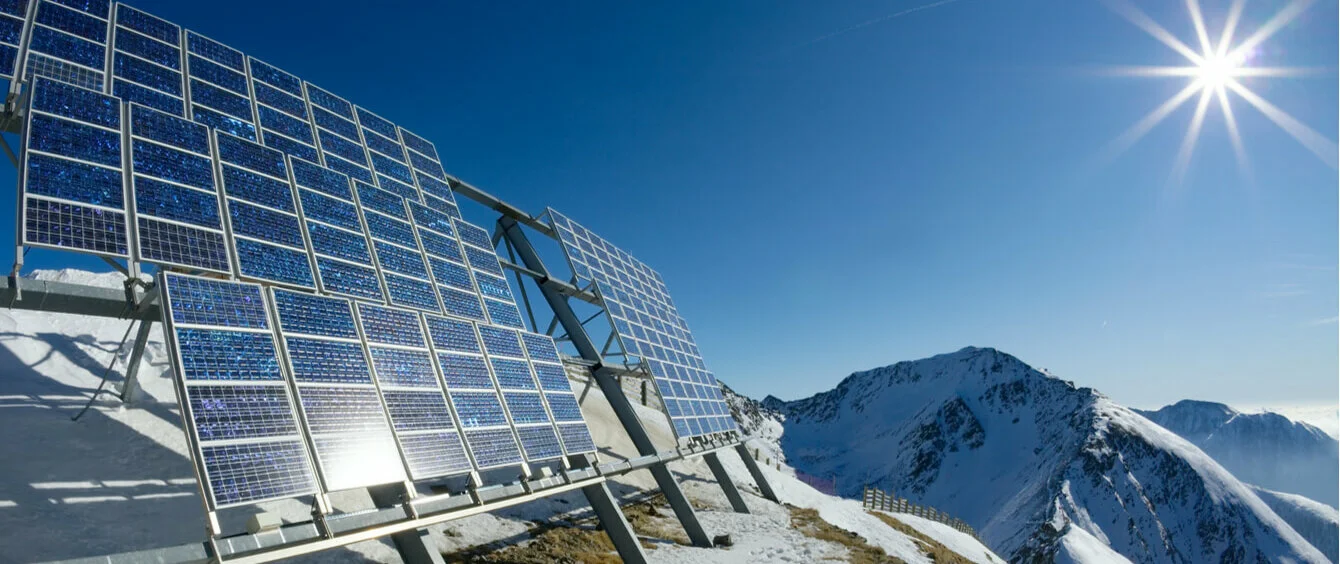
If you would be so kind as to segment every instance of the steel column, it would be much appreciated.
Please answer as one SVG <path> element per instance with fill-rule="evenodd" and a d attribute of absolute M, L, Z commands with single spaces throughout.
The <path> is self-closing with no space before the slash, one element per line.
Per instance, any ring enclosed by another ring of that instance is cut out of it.
<path fill-rule="evenodd" d="M 768 481 L 761 471 L 760 467 L 751 455 L 745 443 L 742 442 L 735 445 L 735 449 L 743 461 L 760 490 L 764 498 L 774 502 L 780 503 L 779 499 L 770 486 Z"/>
<path fill-rule="evenodd" d="M 623 561 L 632 564 L 644 564 L 647 560 L 639 540 L 624 516 L 606 483 L 602 482 L 581 488 L 582 491 Z"/>
<path fill-rule="evenodd" d="M 739 491 L 735 485 L 715 452 L 706 453 L 703 458 L 721 486 L 734 511 L 738 513 L 748 514 L 750 512 Z"/>
<path fill-rule="evenodd" d="M 144 319 L 140 321 L 140 326 L 136 336 L 136 340 L 126 369 L 121 394 L 122 404 L 129 405 L 135 401 L 140 392 L 140 387 L 138 381 L 138 372 L 150 335 L 153 323 L 150 319 Z"/>

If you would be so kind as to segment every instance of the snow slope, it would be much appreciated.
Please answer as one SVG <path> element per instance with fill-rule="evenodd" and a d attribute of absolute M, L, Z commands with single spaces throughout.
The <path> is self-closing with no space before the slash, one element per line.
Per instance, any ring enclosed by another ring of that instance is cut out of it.
<path fill-rule="evenodd" d="M 1315 426 L 1295 421 L 1276 413 L 1242 413 L 1222 404 L 1200 401 L 1184 400 L 1156 411 L 1137 411 L 1154 422 L 1190 441 L 1222 465 L 1242 481 L 1272 490 L 1302 495 L 1333 507 L 1340 503 L 1340 442 Z"/>
<path fill-rule="evenodd" d="M 1253 490 L 1272 510 L 1333 562 L 1340 561 L 1340 515 L 1335 508 L 1298 495 L 1272 491 L 1251 485 Z"/>
<path fill-rule="evenodd" d="M 1065 553 L 1077 558 L 1094 553 L 1092 544 L 1078 530 L 1135 562 L 1270 561 L 1325 562 L 1325 557 L 1267 507 L 1251 490 L 1190 443 L 1090 389 L 1043 374 L 1012 357 L 991 349 L 966 348 L 958 352 L 852 374 L 831 391 L 793 402 L 763 401 L 771 407 L 780 407 L 786 416 L 782 446 L 795 469 L 812 475 L 838 474 L 843 495 L 855 496 L 866 483 L 957 516 L 972 525 L 988 545 L 1011 560 L 1046 560 Z"/>
<path fill-rule="evenodd" d="M 77 423 L 69 418 L 85 404 L 114 353 L 121 358 L 111 380 L 118 383 L 128 350 L 115 353 L 128 326 L 127 321 L 0 309 L 0 426 L 5 436 L 0 448 L 0 562 L 28 562 L 93 556 L 199 542 L 204 538 L 204 512 L 189 460 L 160 330 L 154 330 L 140 378 L 146 396 L 128 410 L 113 398 L 103 398 Z M 701 561 L 726 563 L 768 561 L 809 562 L 827 556 L 843 556 L 846 548 L 791 532 L 786 508 L 762 499 L 739 457 L 728 451 L 720 458 L 744 494 L 752 515 L 734 514 L 708 468 L 700 459 L 670 465 L 710 535 L 730 533 L 736 545 L 725 549 L 703 549 L 661 544 L 648 555 L 657 562 Z M 454 521 L 430 529 L 429 537 L 442 551 L 455 551 L 480 544 L 525 542 L 538 524 L 590 515 L 584 497 L 571 493 Z M 785 466 L 780 470 L 764 468 L 774 488 L 787 503 L 817 509 L 825 519 L 859 534 L 910 564 L 929 562 L 910 539 L 865 513 L 857 502 L 824 496 L 791 476 Z M 632 457 L 636 452 L 603 396 L 582 377 L 572 381 L 604 460 Z M 398 556 L 387 541 L 370 541 L 296 560 L 300 562 L 398 562 Z M 608 486 L 620 498 L 640 497 L 655 486 L 649 472 L 642 471 L 615 478 Z M 38 272 L 36 278 L 120 288 L 119 276 L 75 271 Z M 655 444 L 668 451 L 675 442 L 662 412 L 635 406 Z M 309 519 L 309 507 L 290 499 L 260 506 L 290 522 Z M 338 510 L 351 511 L 372 507 L 365 491 L 335 493 L 333 500 Z M 254 507 L 221 513 L 224 531 L 240 531 Z M 1001 562 L 984 545 L 960 544 L 973 562 Z"/>

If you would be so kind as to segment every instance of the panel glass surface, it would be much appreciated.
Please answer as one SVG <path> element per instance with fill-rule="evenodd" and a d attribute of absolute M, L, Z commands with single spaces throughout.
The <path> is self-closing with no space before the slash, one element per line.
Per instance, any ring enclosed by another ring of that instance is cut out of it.
<path fill-rule="evenodd" d="M 424 318 L 433 352 L 437 357 L 447 392 L 465 434 L 466 446 L 480 470 L 521 463 L 523 459 L 518 442 L 508 421 L 496 383 L 489 374 L 475 325 L 470 322 L 426 314 Z M 484 366 L 482 375 L 477 371 Z"/>
<path fill-rule="evenodd" d="M 114 29 L 112 36 L 112 72 L 113 94 L 125 101 L 136 103 L 179 117 L 185 117 L 184 84 L 181 70 L 180 27 L 123 4 L 117 4 L 115 8 Z"/>
<path fill-rule="evenodd" d="M 312 289 L 317 287 L 296 206 L 284 154 L 278 151 L 239 137 L 216 131 L 214 136 L 225 196 L 226 216 L 231 230 L 239 275 L 244 279 Z"/>
<path fill-rule="evenodd" d="M 23 76 L 27 81 L 37 77 L 44 77 L 102 92 L 105 85 L 104 71 L 108 54 L 108 44 L 110 3 L 93 1 L 81 9 L 48 0 L 38 0 L 28 40 L 28 49 Z M 14 40 L 12 22 L 9 36 Z M 0 51 L 7 58 L 7 51 Z"/>

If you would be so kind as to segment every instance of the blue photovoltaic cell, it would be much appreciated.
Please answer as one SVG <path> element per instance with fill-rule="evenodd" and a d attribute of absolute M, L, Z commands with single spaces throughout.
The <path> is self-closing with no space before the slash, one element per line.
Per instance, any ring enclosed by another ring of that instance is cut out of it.
<path fill-rule="evenodd" d="M 187 392 L 189 399 L 191 415 L 201 441 L 244 439 L 297 434 L 297 427 L 285 386 L 279 385 L 241 386 L 189 385 Z"/>
<path fill-rule="evenodd" d="M 204 155 L 210 155 L 208 128 L 192 122 L 177 115 L 172 115 L 140 106 L 131 106 L 131 126 L 133 135 Z M 209 188 L 214 185 L 210 181 Z"/>
<path fill-rule="evenodd" d="M 428 327 L 429 335 L 435 348 L 439 351 L 450 351 L 476 353 L 481 353 L 480 345 L 472 324 L 468 322 L 454 320 L 436 316 L 425 316 Z"/>
<path fill-rule="evenodd" d="M 404 432 L 408 431 L 455 428 L 441 391 L 413 391 L 383 390 L 382 394 L 394 427 L 398 431 Z"/>
<path fill-rule="evenodd" d="M 398 482 L 406 478 L 393 438 L 388 430 L 376 432 L 332 435 L 313 438 L 315 449 L 323 471 L 322 475 L 329 491 L 336 491 L 378 484 Z"/>
<path fill-rule="evenodd" d="M 504 275 L 496 255 L 491 251 L 487 251 L 467 245 L 463 248 L 468 262 L 473 268 L 499 276 Z"/>
<path fill-rule="evenodd" d="M 553 427 L 548 425 L 530 427 L 518 427 L 517 431 L 527 459 L 533 461 L 545 460 L 563 457 L 563 452 Z"/>
<path fill-rule="evenodd" d="M 27 12 L 28 2 L 24 0 L 0 0 L 0 13 L 12 15 L 21 18 L 25 17 Z"/>
<path fill-rule="evenodd" d="M 291 187 L 287 182 L 271 178 L 229 165 L 221 166 L 224 189 L 227 195 L 254 203 L 289 212 L 296 211 L 293 203 Z"/>
<path fill-rule="evenodd" d="M 371 382 L 371 377 L 360 344 L 294 337 L 290 337 L 285 340 L 292 367 L 294 379 L 299 382 L 358 384 Z"/>
<path fill-rule="evenodd" d="M 84 122 L 115 129 L 120 128 L 120 101 L 113 97 L 97 92 L 45 78 L 36 78 L 32 93 L 33 109 Z"/>
<path fill-rule="evenodd" d="M 463 264 L 465 260 L 458 245 L 455 240 L 437 234 L 431 231 L 421 230 L 419 233 L 423 247 L 427 253 Z"/>
<path fill-rule="evenodd" d="M 462 218 L 460 211 L 456 204 L 434 196 L 425 196 L 424 200 L 427 205 L 431 208 L 458 220 Z"/>
<path fill-rule="evenodd" d="M 417 252 L 408 250 L 395 245 L 375 240 L 374 244 L 379 264 L 384 271 L 388 271 L 428 280 L 429 276 L 421 254 Z"/>
<path fill-rule="evenodd" d="M 377 278 L 376 273 L 372 268 L 353 265 L 335 260 L 318 257 L 317 262 L 321 277 L 324 290 L 335 293 L 361 298 L 381 300 L 382 296 L 381 284 Z"/>
<path fill-rule="evenodd" d="M 493 384 L 484 358 L 477 356 L 446 353 L 437 355 L 447 387 L 452 390 L 467 389 L 491 389 Z"/>
<path fill-rule="evenodd" d="M 420 196 L 417 189 L 412 185 L 392 179 L 384 174 L 377 174 L 378 183 L 382 189 L 395 194 L 410 201 L 416 202 L 420 200 Z"/>
<path fill-rule="evenodd" d="M 162 93 L 128 81 L 118 79 L 113 82 L 113 95 L 130 103 L 140 104 L 164 112 L 179 116 L 184 114 L 184 102 L 181 98 Z"/>
<path fill-rule="evenodd" d="M 115 45 L 116 49 L 173 69 L 180 69 L 180 53 L 176 47 L 123 28 L 118 28 L 115 35 Z M 180 83 L 180 76 L 177 81 Z"/>
<path fill-rule="evenodd" d="M 221 229 L 220 218 L 218 214 L 218 202 L 216 193 L 187 188 L 137 175 L 133 179 L 137 213 L 214 229 Z"/>
<path fill-rule="evenodd" d="M 596 448 L 594 444 L 588 428 L 585 423 L 577 423 L 575 424 L 568 424 L 558 425 L 558 429 L 563 441 L 566 452 L 570 454 L 589 452 L 595 452 Z"/>
<path fill-rule="evenodd" d="M 467 269 L 463 266 L 443 260 L 429 257 L 429 262 L 432 270 L 433 278 L 437 283 L 461 289 L 467 291 L 473 291 L 472 279 Z"/>
<path fill-rule="evenodd" d="M 440 293 L 442 297 L 444 308 L 447 313 L 460 317 L 482 321 L 486 320 L 483 308 L 476 293 L 452 289 L 447 287 L 440 287 Z"/>
<path fill-rule="evenodd" d="M 33 26 L 29 45 L 32 50 L 94 69 L 101 69 L 106 51 L 105 45 L 78 38 L 55 30 L 39 26 Z"/>
<path fill-rule="evenodd" d="M 237 201 L 232 201 L 229 205 L 231 225 L 235 235 L 248 236 L 274 243 L 286 245 L 297 248 L 303 248 L 304 244 L 298 217 Z"/>
<path fill-rule="evenodd" d="M 362 226 L 357 214 L 357 208 L 350 202 L 327 197 L 315 192 L 307 190 L 301 190 L 299 196 L 302 202 L 303 216 L 309 220 L 314 220 L 356 231 L 362 231 Z"/>
<path fill-rule="evenodd" d="M 110 0 L 47 0 L 66 7 L 75 9 L 104 19 L 108 18 L 111 3 Z"/>
<path fill-rule="evenodd" d="M 363 137 L 367 148 L 378 153 L 399 161 L 404 161 L 403 151 L 397 143 L 380 135 L 365 129 L 365 133 Z M 374 156 L 374 165 L 377 164 Z"/>
<path fill-rule="evenodd" d="M 307 145 L 276 134 L 266 134 L 264 141 L 264 145 L 282 152 L 295 158 L 315 160 L 319 159 L 317 151 L 313 146 Z"/>
<path fill-rule="evenodd" d="M 182 91 L 182 79 L 180 74 L 176 71 L 164 68 L 122 53 L 115 53 L 113 71 L 115 76 L 129 80 L 179 97 Z"/>
<path fill-rule="evenodd" d="M 347 177 L 339 172 L 302 160 L 292 159 L 292 166 L 294 179 L 297 185 L 303 187 L 315 190 L 334 197 L 352 201 L 352 195 Z"/>
<path fill-rule="evenodd" d="M 255 126 L 248 121 L 244 121 L 200 106 L 193 106 L 191 110 L 193 120 L 216 130 L 250 140 L 256 140 Z"/>
<path fill-rule="evenodd" d="M 375 389 L 371 387 L 314 387 L 306 386 L 299 389 L 299 399 L 305 415 L 307 425 L 313 435 L 333 433 L 352 434 L 381 431 L 387 428 L 386 416 Z"/>
<path fill-rule="evenodd" d="M 251 57 L 250 68 L 252 78 L 266 83 L 300 98 L 302 94 L 301 82 L 297 77 L 261 61 Z"/>
<path fill-rule="evenodd" d="M 88 40 L 100 43 L 106 43 L 106 22 L 97 18 L 47 2 L 40 3 L 35 22 L 64 31 Z"/>
<path fill-rule="evenodd" d="M 516 331 L 508 329 L 504 329 L 481 325 L 478 330 L 484 345 L 485 349 L 490 356 L 508 356 L 520 358 L 525 358 Z"/>
<path fill-rule="evenodd" d="M 456 201 L 449 185 L 445 182 L 426 175 L 416 174 L 416 178 L 421 189 L 426 193 L 453 204 L 454 205 Z"/>
<path fill-rule="evenodd" d="M 348 141 L 356 141 L 360 136 L 356 124 L 348 120 L 340 118 L 339 116 L 318 106 L 312 108 L 313 121 L 319 127 L 334 133 Z M 313 103 L 317 102 L 313 99 Z"/>
<path fill-rule="evenodd" d="M 393 274 L 385 273 L 384 280 L 391 304 L 436 312 L 441 310 L 432 286 L 430 283 Z"/>
<path fill-rule="evenodd" d="M 440 158 L 432 143 L 402 128 L 400 130 L 402 139 L 406 146 L 434 160 L 440 161 Z"/>
<path fill-rule="evenodd" d="M 524 361 L 498 358 L 491 358 L 490 362 L 500 387 L 506 389 L 514 389 L 535 390 L 536 386 L 531 374 L 528 363 Z"/>
<path fill-rule="evenodd" d="M 371 153 L 370 157 L 373 167 L 377 172 L 388 175 L 393 178 L 401 182 L 412 185 L 414 181 L 409 168 L 378 153 Z"/>
<path fill-rule="evenodd" d="M 142 259 L 147 262 L 194 267 L 221 272 L 230 272 L 230 265 L 227 247 L 223 232 L 161 221 L 145 216 L 138 218 L 139 245 Z"/>
<path fill-rule="evenodd" d="M 386 138 L 392 140 L 398 139 L 398 135 L 394 124 L 361 108 L 356 107 L 355 110 L 359 123 L 364 127 L 382 135 Z"/>
<path fill-rule="evenodd" d="M 252 118 L 250 101 L 246 97 L 192 77 L 190 81 L 190 98 L 193 105 L 204 105 L 237 119 L 250 123 Z"/>
<path fill-rule="evenodd" d="M 547 392 L 571 392 L 571 386 L 568 380 L 565 372 L 562 366 L 558 364 L 551 364 L 538 362 L 531 364 L 539 382 L 540 388 Z"/>
<path fill-rule="evenodd" d="M 513 297 L 506 279 L 496 277 L 482 273 L 476 273 L 475 279 L 482 296 L 509 301 L 513 301 Z"/>
<path fill-rule="evenodd" d="M 202 460 L 208 479 L 212 496 L 218 507 L 316 493 L 316 482 L 301 440 L 294 439 L 263 443 L 202 447 Z"/>
<path fill-rule="evenodd" d="M 282 378 L 272 338 L 269 333 L 261 333 L 205 329 L 177 329 L 177 340 L 182 362 L 182 376 L 186 380 L 221 381 L 276 381 Z"/>
<path fill-rule="evenodd" d="M 549 419 L 539 393 L 505 392 L 504 396 L 507 404 L 507 408 L 514 424 L 519 425 L 538 423 L 548 423 Z"/>
<path fill-rule="evenodd" d="M 24 209 L 24 239 L 26 243 L 84 250 L 90 252 L 127 256 L 126 214 L 81 205 L 50 201 L 28 197 Z"/>
<path fill-rule="evenodd" d="M 305 287 L 312 287 L 314 283 L 307 253 L 300 251 L 293 251 L 282 247 L 244 239 L 237 239 L 235 243 L 241 272 L 246 277 L 290 284 Z"/>
<path fill-rule="evenodd" d="M 510 301 L 505 302 L 491 299 L 483 299 L 484 306 L 488 313 L 490 321 L 497 325 L 524 329 L 525 325 L 515 304 Z"/>
<path fill-rule="evenodd" d="M 281 328 L 286 333 L 296 333 L 341 338 L 358 339 L 358 334 L 354 326 L 350 305 L 346 300 L 284 290 L 273 290 L 275 306 L 279 315 Z"/>
<path fill-rule="evenodd" d="M 235 164 L 250 170 L 268 175 L 275 178 L 288 179 L 283 153 L 239 138 L 227 135 L 219 135 L 217 140 L 219 157 L 222 162 Z"/>
<path fill-rule="evenodd" d="M 366 162 L 366 156 L 362 147 L 337 135 L 332 135 L 322 132 L 319 136 L 319 144 L 324 154 L 333 154 L 361 166 L 365 166 Z"/>
<path fill-rule="evenodd" d="M 444 181 L 446 176 L 442 166 L 437 162 L 424 157 L 414 152 L 409 152 L 411 163 L 414 169 L 436 179 Z"/>
<path fill-rule="evenodd" d="M 470 461 L 466 454 L 458 433 L 452 431 L 404 436 L 400 436 L 400 442 L 412 476 L 416 480 L 467 472 L 471 470 Z"/>
<path fill-rule="evenodd" d="M 121 185 L 121 174 L 117 170 L 36 154 L 29 154 L 27 165 L 27 175 L 25 179 L 25 193 L 41 195 L 98 205 L 120 208 L 124 206 L 123 189 Z"/>
<path fill-rule="evenodd" d="M 369 342 L 384 344 L 418 347 L 425 347 L 425 342 L 420 327 L 417 313 L 379 306 L 360 303 L 358 307 L 360 319 Z"/>
<path fill-rule="evenodd" d="M 453 392 L 451 395 L 453 403 L 464 427 L 471 428 L 505 425 L 507 421 L 501 405 L 495 392 Z"/>
<path fill-rule="evenodd" d="M 370 263 L 371 259 L 365 237 L 361 234 L 356 233 L 310 221 L 307 225 L 313 249 L 316 253 L 365 264 Z"/>
<path fill-rule="evenodd" d="M 443 213 L 416 202 L 411 202 L 409 207 L 415 223 L 418 227 L 431 229 L 444 234 L 450 235 L 454 233 L 452 226 L 452 218 Z"/>
<path fill-rule="evenodd" d="M 456 225 L 458 235 L 461 241 L 477 247 L 480 249 L 493 249 L 492 243 L 488 233 L 484 230 L 467 222 L 457 220 Z"/>
<path fill-rule="evenodd" d="M 582 415 L 574 394 L 570 393 L 545 393 L 545 398 L 556 421 L 565 422 L 583 421 Z"/>
<path fill-rule="evenodd" d="M 312 103 L 327 110 L 334 112 L 340 116 L 352 121 L 354 118 L 352 111 L 352 107 L 349 103 L 318 87 L 307 83 L 307 87 L 308 97 Z"/>
<path fill-rule="evenodd" d="M 482 469 L 517 463 L 522 461 L 515 438 L 509 429 L 494 429 L 490 430 L 474 430 L 466 431 L 466 440 L 478 466 Z"/>
<path fill-rule="evenodd" d="M 31 149 L 116 167 L 120 167 L 121 159 L 120 151 L 121 145 L 119 133 L 98 128 L 68 120 L 39 114 L 33 114 L 30 121 L 29 145 Z"/>
<path fill-rule="evenodd" d="M 18 19 L 5 17 L 0 19 L 0 42 L 17 45 L 20 41 L 24 23 L 23 19 Z"/>
<path fill-rule="evenodd" d="M 560 361 L 556 346 L 552 338 L 548 336 L 525 332 L 521 332 L 520 335 L 524 346 L 529 358 L 533 361 L 545 361 L 557 363 Z"/>
<path fill-rule="evenodd" d="M 241 52 L 195 33 L 188 31 L 188 39 L 187 44 L 188 52 L 200 55 L 240 73 L 245 71 L 244 57 Z"/>
<path fill-rule="evenodd" d="M 214 181 L 212 161 L 207 157 L 140 140 L 132 140 L 132 159 L 135 173 L 144 174 L 207 190 L 214 190 Z"/>
<path fill-rule="evenodd" d="M 356 182 L 359 204 L 365 208 L 373 210 L 404 220 L 410 219 L 406 214 L 404 198 L 361 182 Z"/>
<path fill-rule="evenodd" d="M 261 126 L 266 129 L 289 137 L 306 144 L 312 144 L 312 133 L 307 122 L 300 120 L 266 106 L 259 106 L 258 110 Z"/>
<path fill-rule="evenodd" d="M 180 41 L 179 27 L 154 16 L 122 4 L 119 4 L 116 16 L 116 23 L 120 25 L 173 45 L 178 45 Z"/>
<path fill-rule="evenodd" d="M 387 241 L 407 247 L 418 248 L 412 229 L 408 223 L 391 218 L 375 213 L 365 213 L 364 218 L 367 224 L 369 234 L 376 239 Z"/>
<path fill-rule="evenodd" d="M 269 328 L 265 306 L 258 286 L 174 275 L 167 276 L 170 293 L 170 305 L 173 321 L 178 324 L 190 324 L 245 328 L 265 329 Z"/>
<path fill-rule="evenodd" d="M 256 101 L 278 110 L 294 118 L 302 120 L 306 123 L 307 117 L 306 103 L 300 98 L 289 94 L 280 89 L 258 82 L 253 84 Z"/>
<path fill-rule="evenodd" d="M 15 72 L 18 53 L 18 49 L 12 46 L 0 44 L 0 75 L 8 77 L 14 76 Z"/>
<path fill-rule="evenodd" d="M 327 155 L 326 163 L 327 167 L 344 174 L 353 179 L 360 180 L 371 183 L 373 179 L 371 172 L 364 167 L 355 164 L 332 155 Z"/>
<path fill-rule="evenodd" d="M 372 347 L 370 348 L 373 366 L 379 383 L 384 386 L 423 387 L 440 389 L 428 352 Z"/>

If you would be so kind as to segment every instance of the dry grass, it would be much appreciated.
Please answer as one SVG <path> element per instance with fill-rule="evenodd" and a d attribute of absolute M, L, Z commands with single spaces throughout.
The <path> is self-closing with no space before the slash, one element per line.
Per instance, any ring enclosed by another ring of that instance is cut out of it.
<path fill-rule="evenodd" d="M 792 528 L 812 538 L 841 545 L 848 549 L 849 561 L 854 564 L 905 564 L 902 560 L 889 555 L 881 548 L 871 545 L 861 536 L 837 527 L 823 520 L 816 510 L 788 505 L 786 506 L 790 512 Z"/>
<path fill-rule="evenodd" d="M 555 527 L 543 531 L 524 544 L 511 546 L 499 549 L 493 546 L 477 547 L 463 551 L 443 555 L 445 560 L 452 563 L 537 564 L 559 563 L 568 564 L 617 564 L 621 562 L 610 539 L 604 532 L 581 527 Z"/>
<path fill-rule="evenodd" d="M 649 540 L 663 540 L 686 546 L 691 546 L 691 542 L 677 520 L 675 520 L 672 513 L 663 512 L 662 508 L 668 503 L 662 494 L 651 496 L 647 501 L 634 504 L 627 505 L 622 508 L 626 518 L 636 534 L 643 539 L 642 543 L 645 548 L 654 548 L 654 543 Z"/>
<path fill-rule="evenodd" d="M 971 564 L 972 561 L 946 547 L 923 533 L 892 516 L 879 512 L 869 512 L 892 528 L 912 538 L 922 550 L 933 562 L 945 564 Z"/>

